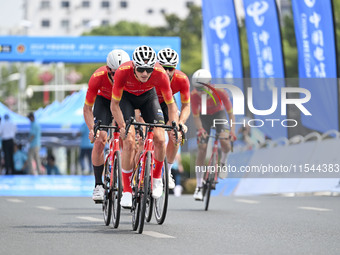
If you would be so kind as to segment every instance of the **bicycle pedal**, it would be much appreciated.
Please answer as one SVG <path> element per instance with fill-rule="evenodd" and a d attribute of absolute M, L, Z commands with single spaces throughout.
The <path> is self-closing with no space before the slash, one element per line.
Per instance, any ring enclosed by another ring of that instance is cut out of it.
<path fill-rule="evenodd" d="M 95 204 L 103 204 L 103 201 L 99 201 L 97 200 L 96 199 Z"/>

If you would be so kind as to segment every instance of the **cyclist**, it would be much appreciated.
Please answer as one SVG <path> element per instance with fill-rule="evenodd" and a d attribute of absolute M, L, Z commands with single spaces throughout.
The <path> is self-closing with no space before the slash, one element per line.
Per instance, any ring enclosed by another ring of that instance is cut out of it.
<path fill-rule="evenodd" d="M 175 69 L 179 61 L 179 57 L 176 51 L 170 48 L 164 48 L 158 52 L 157 56 L 158 62 L 162 65 L 170 79 L 170 83 L 173 95 L 180 91 L 181 101 L 181 112 L 179 118 L 179 124 L 182 124 L 184 132 L 187 132 L 187 128 L 185 124 L 190 114 L 190 83 L 188 78 L 182 71 Z M 179 144 L 173 142 L 170 138 L 166 150 L 166 154 L 168 162 L 168 167 L 170 176 L 169 181 L 169 188 L 174 190 L 175 184 L 173 177 L 172 179 L 171 171 L 177 152 L 179 148 Z M 157 87 L 156 90 L 163 113 L 166 124 L 168 121 L 168 108 L 160 91 Z"/>
<path fill-rule="evenodd" d="M 102 174 L 104 167 L 104 150 L 107 138 L 107 131 L 102 131 L 98 132 L 95 140 L 93 128 L 95 120 L 101 120 L 103 125 L 108 125 L 112 123 L 112 116 L 110 108 L 111 94 L 115 72 L 122 63 L 130 60 L 129 54 L 122 50 L 118 49 L 110 52 L 107 57 L 107 65 L 99 67 L 92 75 L 88 84 L 88 88 L 84 105 L 83 110 L 84 117 L 86 124 L 90 131 L 89 136 L 90 141 L 95 143 L 92 150 L 92 158 L 95 180 L 95 186 L 92 197 L 95 202 L 102 202 L 104 198 L 104 191 L 102 179 Z"/>
<path fill-rule="evenodd" d="M 156 61 L 156 53 L 151 47 L 144 45 L 138 47 L 134 50 L 132 60 L 120 66 L 116 73 L 112 91 L 111 110 L 114 117 L 119 126 L 123 140 L 122 163 L 123 187 L 123 193 L 121 205 L 126 208 L 131 207 L 132 203 L 132 191 L 130 183 L 130 179 L 133 170 L 134 154 L 130 152 L 135 150 L 135 136 L 133 128 L 125 138 L 125 123 L 130 117 L 135 115 L 134 109 L 140 109 L 143 118 L 146 123 L 157 123 L 164 124 L 164 118 L 154 86 L 159 88 L 168 106 L 169 112 L 169 120 L 177 122 L 178 118 L 177 109 L 173 99 L 169 80 L 164 69 Z M 152 196 L 157 199 L 162 195 L 163 187 L 161 176 L 162 168 L 165 155 L 165 131 L 161 128 L 154 128 L 155 161 L 153 176 L 153 185 Z"/>
<path fill-rule="evenodd" d="M 205 115 L 200 114 L 201 106 L 201 95 L 206 92 L 203 90 L 210 90 L 209 87 L 203 85 L 203 84 L 211 86 L 211 72 L 205 69 L 199 69 L 192 75 L 192 85 L 195 87 L 191 93 L 191 104 L 194 122 L 197 129 L 197 134 L 198 152 L 196 162 L 196 166 L 203 166 L 205 162 L 208 139 L 208 133 L 214 124 L 214 119 L 226 119 L 226 110 L 229 118 L 229 122 L 235 123 L 235 118 L 233 114 L 232 106 L 227 92 L 223 89 L 215 89 L 223 103 L 221 105 L 217 99 L 215 104 L 213 97 L 207 97 L 206 108 L 207 114 Z M 220 138 L 226 138 L 231 137 L 231 141 L 236 140 L 234 125 L 231 125 L 230 134 L 227 125 L 216 125 L 216 133 L 219 134 Z M 196 175 L 197 183 L 194 195 L 195 200 L 203 200 L 202 188 L 203 172 L 197 170 Z M 227 156 L 228 153 L 231 149 L 230 139 L 226 140 L 220 140 L 222 152 L 220 164 L 226 164 Z M 211 95 L 214 95 L 213 91 Z"/>

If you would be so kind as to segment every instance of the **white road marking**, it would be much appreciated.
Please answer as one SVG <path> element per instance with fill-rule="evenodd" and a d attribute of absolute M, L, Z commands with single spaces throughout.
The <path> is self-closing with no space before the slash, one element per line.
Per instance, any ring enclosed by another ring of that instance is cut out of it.
<path fill-rule="evenodd" d="M 299 209 L 306 210 L 321 211 L 319 212 L 333 211 L 330 209 L 324 208 L 310 207 L 298 207 Z"/>
<path fill-rule="evenodd" d="M 244 203 L 251 204 L 256 204 L 260 203 L 260 201 L 254 200 L 239 199 L 235 199 L 236 202 Z"/>
<path fill-rule="evenodd" d="M 81 216 L 77 217 L 77 218 L 88 221 L 95 222 L 101 222 L 104 220 L 102 219 L 95 218 L 93 217 L 84 216 Z"/>
<path fill-rule="evenodd" d="M 38 209 L 40 209 L 48 211 L 55 210 L 55 208 L 46 206 L 37 206 Z"/>
<path fill-rule="evenodd" d="M 172 236 L 156 232 L 152 231 L 143 231 L 143 234 L 153 237 L 158 238 L 174 238 L 176 237 Z"/>
<path fill-rule="evenodd" d="M 21 203 L 25 201 L 21 200 L 13 198 L 14 199 L 7 199 L 7 201 L 14 203 Z"/>

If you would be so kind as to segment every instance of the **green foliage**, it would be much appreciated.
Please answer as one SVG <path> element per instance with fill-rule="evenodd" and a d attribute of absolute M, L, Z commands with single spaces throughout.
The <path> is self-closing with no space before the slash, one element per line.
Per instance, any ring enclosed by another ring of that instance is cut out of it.
<path fill-rule="evenodd" d="M 39 75 L 41 72 L 40 66 L 30 65 L 26 69 L 27 85 L 41 85 L 44 83 L 39 79 Z M 43 103 L 43 93 L 39 93 L 41 92 L 37 93 L 34 93 L 32 98 L 27 99 L 27 102 L 29 106 L 29 109 L 33 109 L 34 110 L 45 106 Z"/>
<path fill-rule="evenodd" d="M 336 46 L 338 54 L 340 53 L 340 10 L 340 0 L 333 0 L 333 5 L 334 21 L 336 32 L 335 30 L 336 42 Z M 340 68 L 340 66 L 339 62 L 338 65 L 338 77 L 340 73 L 339 66 Z"/>
<path fill-rule="evenodd" d="M 113 26 L 103 26 L 96 28 L 89 32 L 84 34 L 86 36 L 176 36 L 181 38 L 181 70 L 190 77 L 194 71 L 201 68 L 202 56 L 202 47 L 201 43 L 202 39 L 202 18 L 201 7 L 193 5 L 189 7 L 189 15 L 184 19 L 179 18 L 176 14 L 164 15 L 167 25 L 160 27 L 152 27 L 134 22 L 121 21 Z M 285 64 L 286 77 L 291 78 L 298 77 L 297 51 L 293 19 L 292 15 L 283 17 L 281 27 L 283 51 Z M 0 94 L 2 102 L 6 97 L 18 94 L 18 81 L 7 82 L 7 77 L 11 74 L 18 72 L 20 66 L 16 64 L 12 64 L 7 67 L 2 67 L 0 81 Z M 248 50 L 247 35 L 243 19 L 239 25 L 240 40 L 244 73 L 244 77 L 250 77 L 250 67 Z M 77 83 L 87 83 L 94 71 L 106 63 L 87 64 L 68 64 L 66 68 L 73 68 L 78 72 L 82 74 L 82 79 Z M 333 0 L 333 5 L 336 33 L 336 40 L 338 52 L 340 48 L 340 9 L 340 0 Z M 27 76 L 27 84 L 42 84 L 38 76 L 41 72 L 38 66 L 31 65 L 26 68 Z M 35 93 L 34 97 L 28 100 L 29 108 L 33 110 L 43 105 L 43 93 Z"/>
<path fill-rule="evenodd" d="M 193 155 L 189 153 L 181 153 L 181 162 L 183 166 L 184 171 L 184 175 L 186 176 L 190 176 L 190 171 L 191 167 L 190 166 L 192 162 L 191 161 L 192 159 L 191 158 Z"/>
<path fill-rule="evenodd" d="M 284 56 L 286 77 L 289 78 L 293 78 L 298 77 L 297 47 L 296 43 L 294 25 L 293 17 L 291 16 L 285 16 L 283 21 L 283 25 L 281 29 L 282 38 L 283 56 Z"/>
<path fill-rule="evenodd" d="M 87 33 L 84 33 L 84 35 L 93 36 L 108 36 L 106 35 L 115 36 L 143 36 L 150 35 L 151 31 L 152 31 L 151 27 L 134 22 L 121 21 L 116 24 L 117 25 L 111 26 L 103 26 L 95 28 L 91 31 Z"/>
<path fill-rule="evenodd" d="M 165 15 L 167 25 L 163 27 L 151 27 L 134 22 L 121 21 L 113 26 L 98 27 L 89 32 L 84 34 L 90 36 L 168 36 L 176 36 L 181 38 L 181 70 L 190 76 L 195 71 L 201 67 L 201 33 L 202 21 L 201 8 L 197 6 L 190 6 L 190 12 L 186 19 L 182 20 L 176 14 Z M 90 68 L 77 68 L 77 71 L 86 71 Z M 82 78 L 85 80 L 86 75 Z"/>
<path fill-rule="evenodd" d="M 104 65 L 106 65 L 106 63 L 93 63 L 89 64 L 82 64 L 74 66 L 75 65 L 66 65 L 66 68 L 70 68 L 71 67 L 75 69 L 75 71 L 82 74 L 82 78 L 76 83 L 81 84 L 89 83 L 88 82 L 89 80 L 94 71 L 100 67 Z"/>
<path fill-rule="evenodd" d="M 241 51 L 243 67 L 244 77 L 250 77 L 250 67 L 249 58 L 249 54 L 248 52 L 249 48 L 247 40 L 247 33 L 244 25 L 241 25 L 245 23 L 242 21 L 240 25 L 239 23 L 239 34 Z"/>
<path fill-rule="evenodd" d="M 16 65 L 12 64 L 7 67 L 3 66 L 1 68 L 1 75 L 0 79 L 1 81 L 0 85 L 1 97 L 1 102 L 4 103 L 4 101 L 7 97 L 15 95 L 17 95 L 18 91 L 18 82 L 17 80 L 13 81 L 8 81 L 10 75 L 18 72 L 19 69 L 18 69 Z"/>

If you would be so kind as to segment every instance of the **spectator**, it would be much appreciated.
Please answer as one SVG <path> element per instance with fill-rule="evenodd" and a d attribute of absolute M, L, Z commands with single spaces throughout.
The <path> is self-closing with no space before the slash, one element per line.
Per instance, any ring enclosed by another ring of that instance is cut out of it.
<path fill-rule="evenodd" d="M 91 157 L 93 145 L 89 139 L 88 137 L 89 135 L 89 130 L 85 122 L 84 122 L 80 128 L 81 141 L 80 144 L 80 154 L 79 159 L 81 167 L 82 174 L 86 173 L 85 172 L 86 164 L 85 165 L 86 158 L 88 163 L 87 166 L 89 167 L 88 169 L 89 174 L 93 174 L 92 159 Z"/>
<path fill-rule="evenodd" d="M 27 153 L 25 153 L 22 149 L 22 145 L 20 144 L 15 144 L 14 147 L 14 153 L 13 157 L 14 161 L 14 173 L 12 173 L 17 175 L 21 174 L 27 174 L 28 158 Z"/>
<path fill-rule="evenodd" d="M 29 113 L 28 118 L 30 119 L 31 123 L 29 135 L 29 143 L 30 141 L 28 157 L 30 159 L 28 160 L 29 172 L 31 174 L 37 175 L 42 173 L 41 170 L 41 161 L 39 153 L 41 144 L 41 131 L 40 126 L 35 120 L 34 114 L 32 113 L 33 112 Z M 33 160 L 35 161 L 36 165 L 36 169 L 33 168 Z"/>
<path fill-rule="evenodd" d="M 4 118 L 4 120 L 0 127 L 0 132 L 2 139 L 2 147 L 4 154 L 5 163 L 6 175 L 11 175 L 14 171 L 14 163 L 13 159 L 14 149 L 14 140 L 16 132 L 16 126 L 10 119 L 9 115 L 5 113 Z"/>
<path fill-rule="evenodd" d="M 55 164 L 55 157 L 51 154 L 50 153 L 47 157 L 47 164 L 43 166 L 46 168 L 47 174 L 48 175 L 60 175 L 60 173 L 59 169 Z"/>
<path fill-rule="evenodd" d="M 246 151 L 247 150 L 251 150 L 253 146 L 253 141 L 251 139 L 251 128 L 247 123 L 246 125 L 239 128 L 237 135 L 237 140 L 241 142 L 239 143 L 242 143 Z"/>

